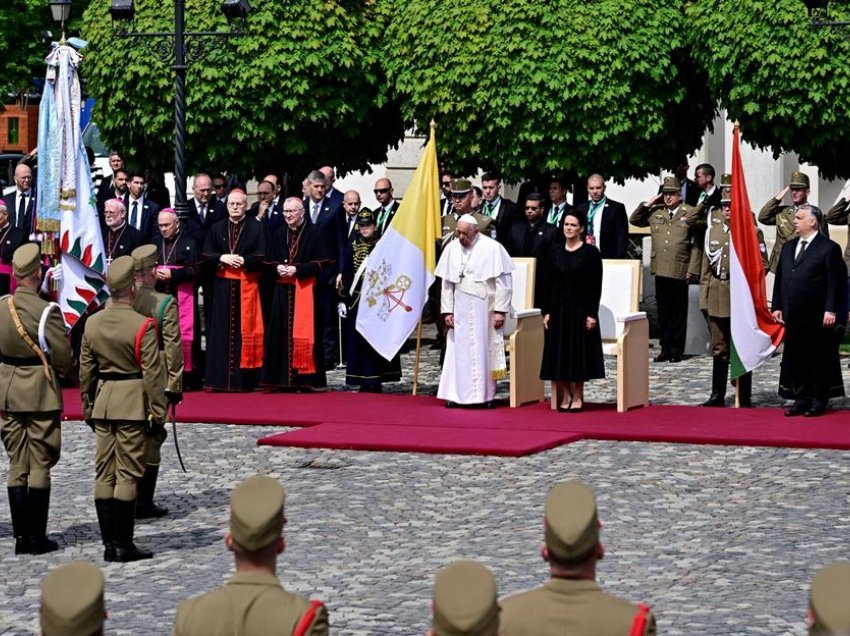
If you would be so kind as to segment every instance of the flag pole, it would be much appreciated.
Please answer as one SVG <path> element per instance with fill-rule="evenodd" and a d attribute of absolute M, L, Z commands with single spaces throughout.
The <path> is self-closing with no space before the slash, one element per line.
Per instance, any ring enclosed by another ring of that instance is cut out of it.
<path fill-rule="evenodd" d="M 417 331 L 416 346 L 414 368 L 414 372 L 412 388 L 412 395 L 416 397 L 418 388 L 418 379 L 420 363 L 420 357 L 422 333 L 422 320 L 420 316 L 417 326 Z"/>

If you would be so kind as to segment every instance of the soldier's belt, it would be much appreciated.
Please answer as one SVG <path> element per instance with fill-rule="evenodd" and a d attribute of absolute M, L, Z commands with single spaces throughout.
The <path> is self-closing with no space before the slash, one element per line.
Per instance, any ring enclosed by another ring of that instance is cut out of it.
<path fill-rule="evenodd" d="M 713 276 L 717 279 L 722 280 L 720 281 L 725 281 L 729 280 L 729 274 L 727 273 L 724 273 L 720 274 L 714 274 Z"/>
<path fill-rule="evenodd" d="M 15 357 L 0 355 L 0 363 L 18 367 L 29 366 L 42 366 L 42 361 L 38 356 L 22 357 Z"/>
<path fill-rule="evenodd" d="M 98 373 L 98 379 L 105 381 L 121 381 L 143 379 L 143 374 L 140 372 L 127 373 L 111 372 L 105 372 L 101 373 Z"/>

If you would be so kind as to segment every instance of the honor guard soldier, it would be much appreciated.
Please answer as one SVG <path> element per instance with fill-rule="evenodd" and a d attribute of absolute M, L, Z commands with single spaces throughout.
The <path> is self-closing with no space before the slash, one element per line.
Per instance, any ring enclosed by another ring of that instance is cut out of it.
<path fill-rule="evenodd" d="M 106 561 L 126 562 L 153 557 L 151 552 L 137 548 L 133 542 L 137 482 L 142 478 L 149 432 L 162 426 L 166 415 L 166 402 L 162 381 L 164 374 L 160 357 L 155 321 L 134 312 L 132 306 L 136 290 L 133 284 L 134 264 L 131 256 L 123 256 L 112 261 L 107 274 L 107 283 L 113 296 L 105 309 L 91 316 L 87 322 L 83 337 L 80 364 L 80 388 L 85 419 L 96 433 L 95 465 L 96 470 L 95 501 Z"/>
<path fill-rule="evenodd" d="M 684 353 L 686 335 L 688 302 L 688 283 L 699 280 L 701 264 L 701 249 L 693 244 L 696 237 L 703 237 L 706 224 L 706 218 L 701 204 L 694 207 L 682 203 L 681 185 L 677 177 L 666 177 L 663 182 L 662 192 L 650 200 L 640 204 L 630 217 L 630 223 L 638 227 L 649 227 L 651 231 L 651 272 L 655 277 L 658 320 L 661 332 L 660 339 L 661 353 L 655 358 L 656 362 L 668 361 L 672 363 L 680 362 Z M 663 196 L 663 204 L 658 202 Z"/>
<path fill-rule="evenodd" d="M 499 636 L 499 610 L 496 581 L 490 570 L 483 565 L 474 561 L 457 561 L 443 568 L 435 579 L 433 595 L 433 612 L 432 627 L 428 636 Z"/>
<path fill-rule="evenodd" d="M 826 566 L 819 570 L 812 581 L 809 604 L 809 635 L 814 636 L 836 636 L 850 633 L 850 605 L 847 601 L 850 596 L 850 562 L 844 561 L 839 561 Z"/>
<path fill-rule="evenodd" d="M 73 359 L 63 320 L 57 304 L 47 302 L 38 296 L 41 280 L 40 249 L 32 243 L 19 247 L 14 253 L 12 262 L 17 288 L 14 295 L 4 295 L 0 301 L 0 408 L 2 412 L 1 436 L 9 457 L 8 490 L 16 554 L 40 554 L 56 550 L 58 545 L 46 536 L 51 485 L 50 470 L 59 460 L 61 444 L 60 415 L 63 405 L 59 379 L 69 377 L 73 367 Z"/>
<path fill-rule="evenodd" d="M 164 374 L 165 398 L 170 405 L 175 406 L 182 401 L 182 381 L 184 365 L 184 356 L 179 321 L 177 301 L 173 296 L 158 292 L 154 288 L 156 281 L 156 268 L 158 264 L 158 251 L 155 245 L 149 244 L 136 248 L 131 254 L 134 262 L 136 290 L 133 307 L 136 312 L 156 322 Z M 144 473 L 137 486 L 136 519 L 160 518 L 168 513 L 167 509 L 157 506 L 153 501 L 161 460 L 161 447 L 167 436 L 166 427 L 155 428 L 148 444 Z"/>
<path fill-rule="evenodd" d="M 42 636 L 93 636 L 102 634 L 106 615 L 104 599 L 105 578 L 99 568 L 89 562 L 72 562 L 60 566 L 51 571 L 44 579 L 41 592 L 40 626 Z"/>
<path fill-rule="evenodd" d="M 501 636 L 554 636 L 592 634 L 620 634 L 634 636 L 656 633 L 655 618 L 646 606 L 634 604 L 604 593 L 595 582 L 597 562 L 604 557 L 604 549 L 599 539 L 600 523 L 597 514 L 596 498 L 592 489 L 579 480 L 571 480 L 554 485 L 547 496 L 544 509 L 545 545 L 542 554 L 549 564 L 551 577 L 542 587 L 510 597 L 502 601 Z"/>
<path fill-rule="evenodd" d="M 711 396 L 701 405 L 707 407 L 724 407 L 728 372 L 731 336 L 730 264 L 729 259 L 729 231 L 731 215 L 731 174 L 722 174 L 721 179 L 721 206 L 710 210 L 703 254 L 700 288 L 700 309 L 707 313 L 713 363 Z M 738 378 L 738 406 L 751 407 L 752 375 L 749 371 Z M 765 274 L 768 266 L 767 251 L 761 230 L 756 228 Z"/>
<path fill-rule="evenodd" d="M 267 476 L 252 476 L 234 488 L 230 502 L 230 531 L 225 537 L 225 545 L 235 556 L 236 572 L 225 586 L 183 602 L 178 608 L 173 632 L 173 636 L 228 636 L 234 634 L 283 634 L 320 636 L 328 634 L 328 613 L 321 601 L 309 601 L 284 590 L 276 576 L 277 558 L 285 549 L 286 541 L 283 535 L 285 492 L 277 481 Z"/>
<path fill-rule="evenodd" d="M 766 203 L 759 212 L 758 221 L 765 225 L 776 227 L 775 238 L 769 261 L 769 270 L 775 273 L 782 247 L 787 241 L 795 238 L 794 219 L 796 211 L 802 206 L 809 205 L 820 212 L 819 208 L 807 202 L 810 189 L 810 180 L 808 175 L 799 171 L 791 172 L 789 184 L 773 198 Z M 790 191 L 792 205 L 781 206 L 783 198 Z M 824 236 L 829 237 L 827 224 L 825 220 L 819 227 Z"/>

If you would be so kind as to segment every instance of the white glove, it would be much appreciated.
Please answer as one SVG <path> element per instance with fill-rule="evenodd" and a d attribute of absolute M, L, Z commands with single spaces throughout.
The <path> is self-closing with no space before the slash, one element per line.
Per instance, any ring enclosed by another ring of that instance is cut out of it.
<path fill-rule="evenodd" d="M 338 315 L 342 318 L 346 318 L 347 314 L 347 308 L 345 304 L 346 303 L 339 302 L 337 308 Z"/>
<path fill-rule="evenodd" d="M 61 263 L 55 266 L 48 269 L 47 272 L 47 278 L 53 281 L 61 281 L 63 277 L 63 268 Z"/>

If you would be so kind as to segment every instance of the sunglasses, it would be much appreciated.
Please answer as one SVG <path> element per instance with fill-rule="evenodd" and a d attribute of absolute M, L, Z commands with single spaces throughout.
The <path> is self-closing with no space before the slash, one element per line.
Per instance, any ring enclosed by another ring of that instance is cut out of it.
<path fill-rule="evenodd" d="M 524 210 L 539 210 L 541 209 L 540 206 L 525 206 Z"/>
<path fill-rule="evenodd" d="M 384 188 L 380 189 L 375 189 L 373 190 L 374 194 L 384 194 L 389 192 L 390 190 L 390 188 Z"/>

